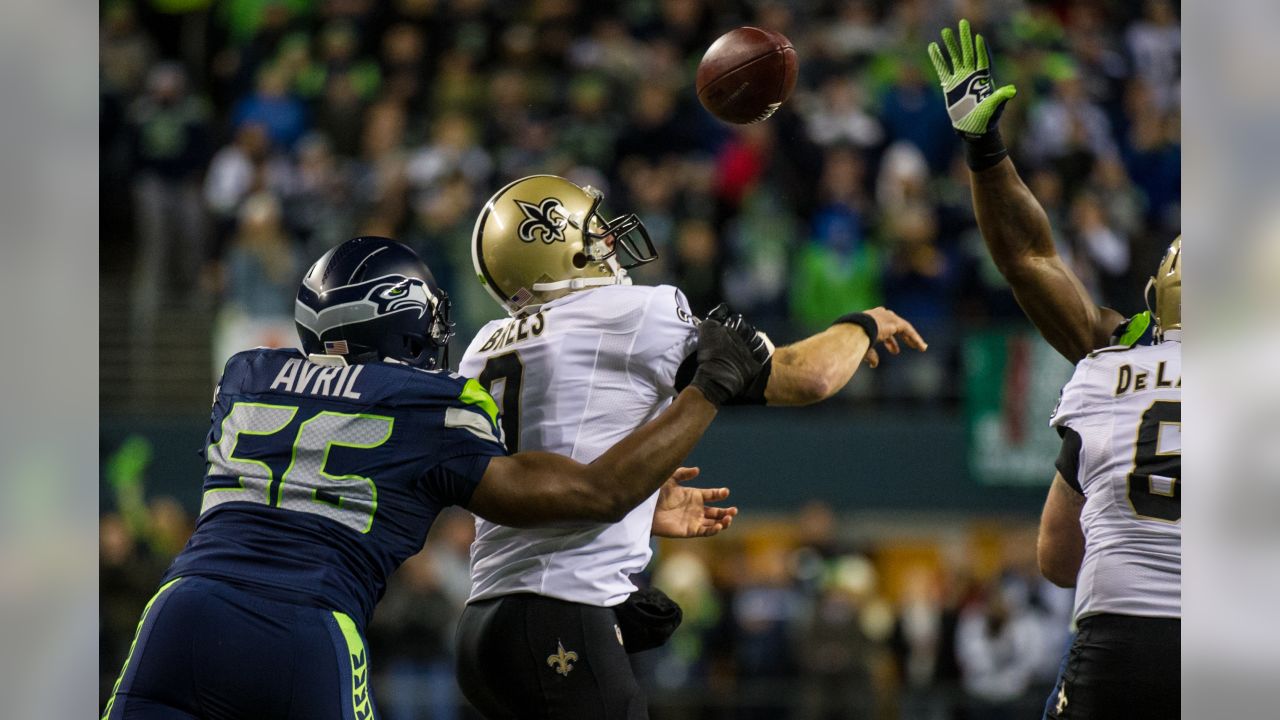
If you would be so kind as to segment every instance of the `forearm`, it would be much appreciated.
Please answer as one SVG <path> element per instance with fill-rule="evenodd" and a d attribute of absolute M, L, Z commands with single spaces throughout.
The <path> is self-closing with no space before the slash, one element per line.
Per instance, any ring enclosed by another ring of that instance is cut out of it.
<path fill-rule="evenodd" d="M 697 388 L 685 388 L 663 413 L 612 447 L 584 469 L 584 481 L 604 494 L 611 513 L 620 517 L 659 489 L 694 448 L 716 415 L 717 409 Z"/>
<path fill-rule="evenodd" d="M 832 396 L 847 384 L 856 372 L 872 341 L 860 326 L 846 323 L 839 323 L 828 328 L 822 332 L 788 346 L 778 348 L 773 355 L 772 368 L 765 394 L 768 405 L 805 405 L 815 403 Z"/>
<path fill-rule="evenodd" d="M 989 251 L 999 270 L 1008 282 L 1020 306 L 1045 339 L 1068 360 L 1076 362 L 1093 350 L 1108 344 L 1111 331 L 1124 320 L 1118 312 L 1097 306 L 1077 277 L 1057 253 L 1046 213 L 1019 176 L 1012 162 L 1007 157 L 992 168 L 971 173 L 973 200 L 980 230 Z"/>
<path fill-rule="evenodd" d="M 1042 514 L 1037 541 L 1037 559 L 1042 575 L 1051 582 L 1061 587 L 1074 587 L 1085 552 L 1085 541 L 1080 523 L 1080 516 L 1085 498 L 1069 486 L 1059 473 L 1053 481 Z"/>
<path fill-rule="evenodd" d="M 554 453 L 529 451 L 492 459 L 482 481 L 466 507 L 474 513 L 493 522 L 514 527 L 527 527 L 556 522 L 580 521 L 595 522 L 616 522 L 660 487 L 693 448 L 716 414 L 716 407 L 695 388 L 684 390 L 673 404 L 659 416 L 620 441 L 589 465 Z"/>
<path fill-rule="evenodd" d="M 1007 277 L 1032 258 L 1056 256 L 1050 224 L 1043 208 L 1021 179 L 1010 159 L 1005 158 L 994 166 L 980 171 L 970 171 L 971 191 L 978 224 L 987 247 L 998 268 Z"/>

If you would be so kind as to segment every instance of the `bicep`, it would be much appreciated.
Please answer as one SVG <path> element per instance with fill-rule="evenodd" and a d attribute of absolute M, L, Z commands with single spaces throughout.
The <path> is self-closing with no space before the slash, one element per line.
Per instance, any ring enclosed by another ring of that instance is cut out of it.
<path fill-rule="evenodd" d="M 1077 276 L 1068 268 L 1060 256 L 1054 255 L 1023 257 L 1004 268 L 1006 277 L 1020 306 L 1048 343 L 1070 361 L 1077 362 L 1091 351 L 1108 345 L 1112 331 L 1125 319 L 1117 311 L 1097 306 Z"/>

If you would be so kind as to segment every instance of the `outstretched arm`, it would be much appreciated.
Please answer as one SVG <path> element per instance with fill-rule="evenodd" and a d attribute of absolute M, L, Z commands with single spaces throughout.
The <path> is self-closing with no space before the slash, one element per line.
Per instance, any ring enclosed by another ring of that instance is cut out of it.
<path fill-rule="evenodd" d="M 874 368 L 880 361 L 873 345 L 880 341 L 891 354 L 897 354 L 902 350 L 899 341 L 918 351 L 924 351 L 928 346 L 911 324 L 890 310 L 880 307 L 858 314 L 868 316 L 872 322 L 859 324 L 847 322 L 838 322 L 820 333 L 790 345 L 778 348 L 773 354 L 771 371 L 765 391 L 765 399 L 769 405 L 808 405 L 828 398 L 841 390 L 851 379 L 864 360 Z M 869 337 L 869 331 L 875 333 L 875 338 Z"/>
<path fill-rule="evenodd" d="M 523 527 L 560 521 L 616 522 L 660 487 L 694 447 L 715 416 L 718 405 L 740 392 L 760 371 L 761 365 L 743 339 L 716 321 L 706 321 L 699 326 L 698 369 L 693 381 L 662 414 L 623 439 L 590 464 L 584 465 L 566 457 L 544 452 L 524 452 L 492 459 L 466 507 L 485 519 L 508 526 Z"/>
<path fill-rule="evenodd" d="M 1090 297 L 1080 281 L 1057 253 L 1045 212 L 1019 176 L 1011 160 L 1005 157 L 992 167 L 970 172 L 973 200 L 978 224 L 987 247 L 999 270 L 1009 283 L 1020 306 L 1047 341 L 1073 364 L 1095 349 L 1110 344 L 1111 334 L 1125 319 L 1115 310 L 1098 306 Z"/>
<path fill-rule="evenodd" d="M 973 36 L 967 20 L 960 20 L 958 38 L 949 27 L 941 31 L 949 62 L 936 42 L 927 48 L 943 89 L 952 125 L 965 142 L 965 155 L 970 172 L 976 216 L 983 238 L 1000 272 L 1010 284 L 1021 307 L 1046 340 L 1066 358 L 1075 363 L 1092 350 L 1109 344 L 1112 331 L 1125 319 L 1114 310 L 1098 307 L 1056 251 L 1045 212 L 1019 177 L 1006 150 L 997 125 L 1006 103 L 1017 94 L 1012 84 L 994 90 L 985 41 L 981 35 Z"/>

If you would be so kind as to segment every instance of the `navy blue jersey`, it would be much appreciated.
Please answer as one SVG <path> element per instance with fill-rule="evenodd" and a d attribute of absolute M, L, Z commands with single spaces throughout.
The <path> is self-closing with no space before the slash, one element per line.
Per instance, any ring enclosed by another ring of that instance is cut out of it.
<path fill-rule="evenodd" d="M 427 371 L 383 361 L 346 367 L 314 364 L 296 350 L 258 349 L 237 354 L 228 362 L 215 399 L 205 456 L 208 464 L 201 512 L 194 534 L 165 577 L 200 576 L 229 581 L 269 598 L 341 611 L 366 625 L 389 577 L 402 562 L 420 550 L 430 525 L 444 506 L 467 504 L 491 457 L 505 454 L 496 407 L 491 397 L 474 381 L 446 371 Z"/>

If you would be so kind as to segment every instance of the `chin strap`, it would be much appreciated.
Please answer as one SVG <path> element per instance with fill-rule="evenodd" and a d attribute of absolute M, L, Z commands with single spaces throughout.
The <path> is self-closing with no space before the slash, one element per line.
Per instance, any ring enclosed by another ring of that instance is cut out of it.
<path fill-rule="evenodd" d="M 613 277 L 583 278 L 573 278 L 565 280 L 545 283 L 534 283 L 530 289 L 535 292 L 547 292 L 567 289 L 573 291 L 594 287 L 616 285 L 631 285 L 632 281 L 625 270 L 620 268 L 615 268 Z"/>

